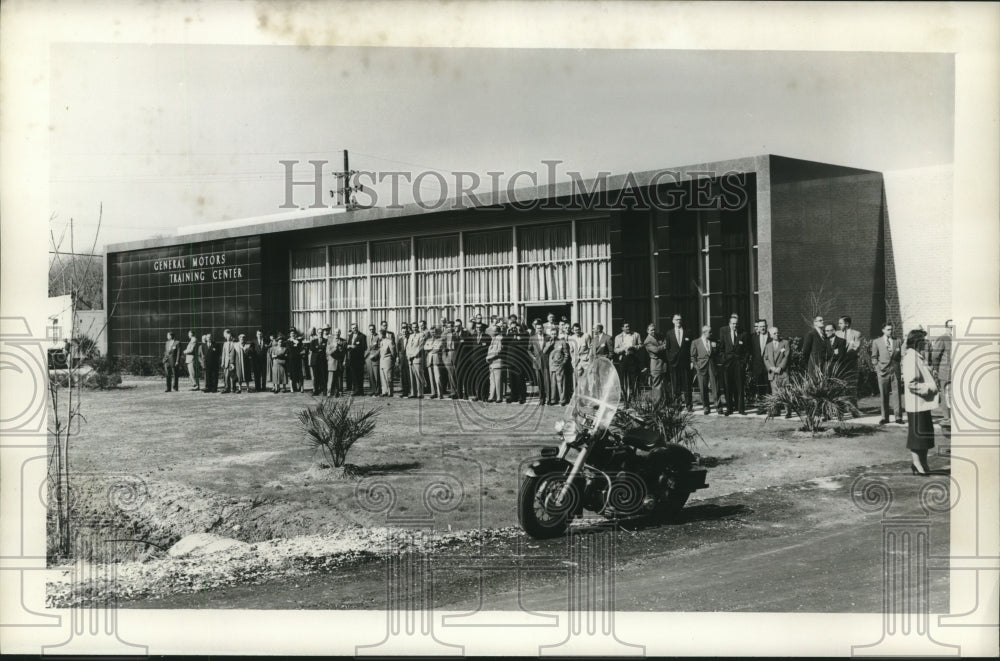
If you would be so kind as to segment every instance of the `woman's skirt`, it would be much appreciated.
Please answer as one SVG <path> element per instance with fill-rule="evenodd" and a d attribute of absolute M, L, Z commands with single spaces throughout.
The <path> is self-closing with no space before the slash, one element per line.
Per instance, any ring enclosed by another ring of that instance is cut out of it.
<path fill-rule="evenodd" d="M 934 428 L 930 411 L 921 411 L 919 412 L 907 412 L 908 424 L 908 434 L 906 447 L 911 450 L 924 450 L 934 448 Z"/>
<path fill-rule="evenodd" d="M 283 387 L 287 386 L 287 375 L 284 360 L 274 360 L 273 365 L 272 380 L 275 387 Z"/>

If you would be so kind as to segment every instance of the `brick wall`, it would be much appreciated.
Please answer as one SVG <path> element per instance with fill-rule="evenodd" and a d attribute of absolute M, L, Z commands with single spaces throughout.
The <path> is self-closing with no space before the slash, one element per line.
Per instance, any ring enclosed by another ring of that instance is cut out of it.
<path fill-rule="evenodd" d="M 844 314 L 852 316 L 855 328 L 865 334 L 876 332 L 885 315 L 885 291 L 886 238 L 883 234 L 883 179 L 880 173 L 771 156 L 770 166 L 770 235 L 773 308 L 774 321 L 786 337 L 800 335 L 809 329 L 811 316 L 821 313 L 829 322 Z M 761 290 L 767 289 L 767 283 L 761 281 Z"/>

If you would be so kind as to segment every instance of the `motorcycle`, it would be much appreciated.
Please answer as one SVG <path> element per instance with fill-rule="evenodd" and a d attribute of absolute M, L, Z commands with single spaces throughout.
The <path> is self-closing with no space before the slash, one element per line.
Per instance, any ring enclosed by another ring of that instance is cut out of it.
<path fill-rule="evenodd" d="M 526 467 L 518 497 L 518 520 L 523 530 L 532 538 L 542 539 L 562 536 L 572 520 L 587 510 L 611 518 L 647 513 L 666 517 L 677 516 L 693 491 L 709 487 L 705 482 L 707 471 L 699 466 L 697 456 L 685 447 L 667 442 L 658 431 L 620 405 L 621 385 L 614 365 L 607 357 L 597 357 L 579 380 L 565 419 L 556 423 L 556 432 L 561 438 L 560 446 L 542 448 L 541 455 Z M 621 425 L 622 416 L 631 418 L 631 424 Z"/>

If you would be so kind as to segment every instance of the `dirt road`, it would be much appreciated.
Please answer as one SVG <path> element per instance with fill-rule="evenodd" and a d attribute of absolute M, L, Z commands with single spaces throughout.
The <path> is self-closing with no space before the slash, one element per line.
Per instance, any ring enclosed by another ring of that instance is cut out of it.
<path fill-rule="evenodd" d="M 458 545 L 430 557 L 408 558 L 414 562 L 368 560 L 332 573 L 318 573 L 274 581 L 122 603 L 122 607 L 155 608 L 322 609 L 384 609 L 393 604 L 413 604 L 413 599 L 431 597 L 434 608 L 451 611 L 502 610 L 564 610 L 571 606 L 595 609 L 605 606 L 628 611 L 879 612 L 883 600 L 883 513 L 863 511 L 855 501 L 860 491 L 859 478 L 884 484 L 893 493 L 892 517 L 906 515 L 928 530 L 931 557 L 948 555 L 948 512 L 926 513 L 920 504 L 922 489 L 945 494 L 951 477 L 938 459 L 939 474 L 927 479 L 909 476 L 905 462 L 858 469 L 827 477 L 699 501 L 687 507 L 681 520 L 668 524 L 645 520 L 624 521 L 616 528 L 611 522 L 587 522 L 573 527 L 573 535 L 538 543 L 513 530 L 509 536 L 492 539 L 487 547 L 474 543 Z M 930 609 L 948 609 L 947 571 L 930 571 Z M 408 568 L 406 582 L 392 566 Z"/>

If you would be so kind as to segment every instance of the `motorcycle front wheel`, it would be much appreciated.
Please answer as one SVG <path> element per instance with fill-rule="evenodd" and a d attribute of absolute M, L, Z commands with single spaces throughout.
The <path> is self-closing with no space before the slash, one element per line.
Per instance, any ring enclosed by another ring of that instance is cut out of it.
<path fill-rule="evenodd" d="M 566 475 L 555 473 L 541 476 L 526 476 L 521 485 L 518 498 L 518 518 L 520 526 L 533 539 L 547 539 L 557 537 L 564 534 L 576 510 L 579 500 L 578 488 L 571 484 L 561 502 L 556 502 L 559 493 L 565 483 Z"/>

